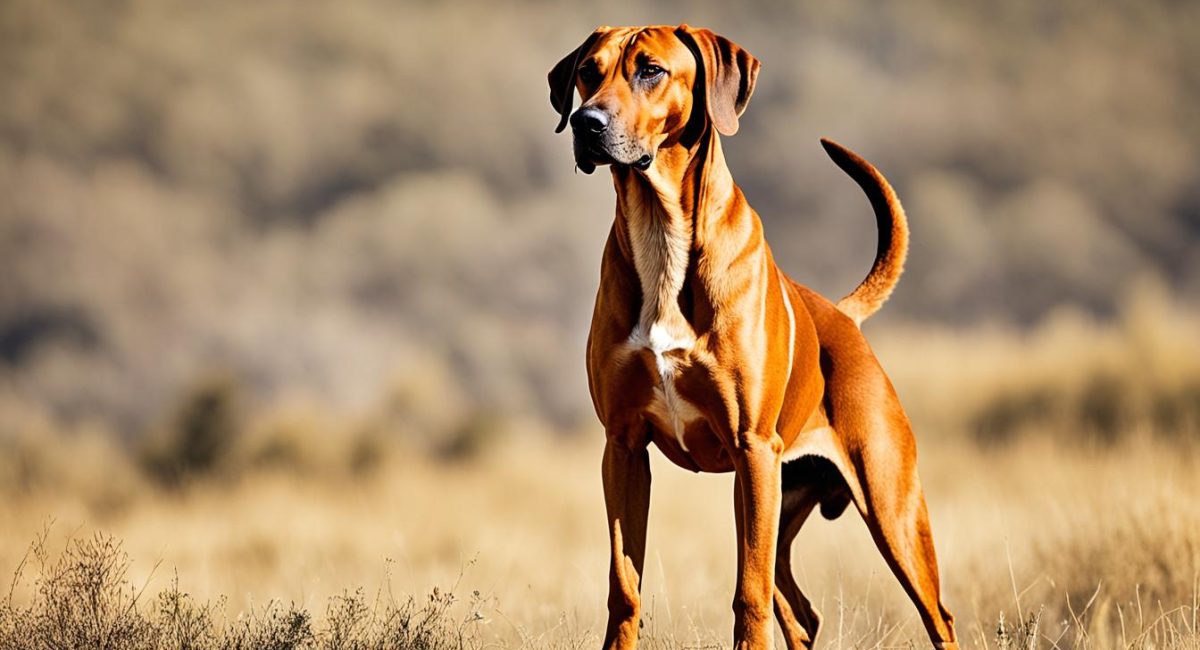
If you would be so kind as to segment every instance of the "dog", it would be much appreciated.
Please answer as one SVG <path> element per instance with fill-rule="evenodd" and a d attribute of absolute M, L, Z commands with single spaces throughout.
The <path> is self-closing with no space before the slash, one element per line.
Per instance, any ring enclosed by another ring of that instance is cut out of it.
<path fill-rule="evenodd" d="M 917 474 L 914 436 L 895 391 L 859 328 L 885 302 L 899 279 L 907 252 L 907 224 L 901 205 L 884 176 L 855 153 L 827 139 L 821 142 L 833 161 L 860 185 L 873 206 L 880 232 L 876 260 L 863 282 L 836 305 L 786 276 L 775 263 L 759 218 L 731 177 L 723 156 L 720 136 L 733 136 L 755 88 L 760 62 L 745 49 L 712 31 L 684 26 L 599 28 L 553 67 L 548 76 L 551 104 L 560 116 L 557 133 L 571 125 L 576 168 L 588 174 L 608 164 L 616 191 L 616 215 L 605 246 L 586 357 L 590 394 L 606 433 L 602 470 L 611 552 L 605 649 L 635 648 L 642 605 L 640 595 L 651 479 L 648 450 L 651 441 L 675 464 L 696 472 L 734 472 L 738 554 L 734 639 L 736 648 L 770 648 L 773 642 L 772 609 L 790 650 L 813 647 L 822 619 L 796 584 L 790 566 L 790 544 L 814 507 L 833 520 L 852 502 L 863 517 L 880 552 L 915 605 L 936 648 L 958 648 L 952 616 L 941 600 L 939 575 L 924 496 Z M 576 91 L 582 105 L 572 113 Z"/>

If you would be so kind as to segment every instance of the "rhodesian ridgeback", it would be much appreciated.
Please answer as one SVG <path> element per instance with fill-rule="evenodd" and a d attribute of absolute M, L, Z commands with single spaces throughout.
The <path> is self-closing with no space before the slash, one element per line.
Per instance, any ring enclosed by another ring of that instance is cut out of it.
<path fill-rule="evenodd" d="M 573 131 L 575 165 L 587 174 L 608 163 L 616 191 L 616 216 L 603 253 L 600 282 L 586 351 L 590 394 L 607 435 L 602 470 L 611 547 L 606 648 L 633 649 L 637 642 L 651 477 L 647 448 L 652 441 L 675 465 L 697 472 L 734 472 L 738 554 L 734 639 L 737 648 L 771 648 L 773 608 L 790 650 L 812 647 L 822 619 L 795 583 L 790 564 L 790 545 L 814 507 L 832 520 L 854 502 L 882 555 L 917 608 L 935 648 L 957 648 L 953 617 L 941 601 L 938 570 L 924 496 L 918 479 L 914 435 L 893 388 L 860 330 L 860 324 L 883 304 L 898 281 L 907 252 L 907 225 L 900 203 L 886 179 L 870 163 L 830 140 L 821 141 L 833 161 L 860 185 L 872 204 L 879 228 L 878 256 L 864 281 L 836 305 L 789 278 L 776 266 L 759 218 L 733 180 L 724 160 L 719 135 L 732 136 L 754 91 L 760 63 L 744 49 L 711 31 L 683 27 L 599 28 L 548 73 L 552 105 Z M 572 113 L 576 90 L 583 104 Z"/>

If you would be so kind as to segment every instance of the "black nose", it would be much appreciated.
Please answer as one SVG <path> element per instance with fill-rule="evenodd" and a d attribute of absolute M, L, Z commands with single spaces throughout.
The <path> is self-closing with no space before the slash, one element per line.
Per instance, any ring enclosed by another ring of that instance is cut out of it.
<path fill-rule="evenodd" d="M 570 120 L 573 130 L 578 131 L 586 131 L 595 134 L 603 133 L 608 128 L 609 122 L 609 117 L 605 112 L 593 107 L 586 107 L 580 109 L 572 115 Z"/>

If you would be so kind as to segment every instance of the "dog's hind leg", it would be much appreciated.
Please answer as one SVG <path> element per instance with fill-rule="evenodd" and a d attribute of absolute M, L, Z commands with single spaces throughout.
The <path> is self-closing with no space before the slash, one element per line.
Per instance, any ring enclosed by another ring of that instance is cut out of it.
<path fill-rule="evenodd" d="M 863 490 L 863 502 L 858 504 L 878 549 L 918 610 L 928 634 L 935 647 L 941 649 L 957 649 L 957 644 L 952 615 L 941 601 L 939 572 L 924 494 L 918 477 L 912 434 L 906 419 L 901 411 L 898 416 L 888 417 L 890 431 L 868 437 L 875 443 L 860 450 L 860 473 Z"/>
<path fill-rule="evenodd" d="M 775 574 L 774 609 L 785 639 L 788 650 L 805 650 L 812 649 L 822 618 L 796 584 L 791 563 L 791 544 L 817 503 L 815 491 L 812 487 L 803 485 L 789 486 L 787 465 L 783 472 L 785 477 L 781 509 L 780 525 L 776 555 Z"/>
<path fill-rule="evenodd" d="M 879 551 L 917 609 L 933 645 L 942 650 L 956 650 L 958 646 L 952 616 L 942 601 L 939 571 L 925 500 L 918 475 L 916 442 L 911 427 L 893 387 L 861 335 L 845 326 L 838 336 L 831 336 L 821 355 L 821 365 L 827 381 L 826 404 L 830 424 L 837 433 L 848 462 L 843 471 L 853 500 L 864 519 Z"/>

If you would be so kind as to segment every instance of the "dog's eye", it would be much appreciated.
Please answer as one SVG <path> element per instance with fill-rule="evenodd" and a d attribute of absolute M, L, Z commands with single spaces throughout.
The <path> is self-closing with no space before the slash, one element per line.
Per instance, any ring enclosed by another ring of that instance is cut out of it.
<path fill-rule="evenodd" d="M 656 65 L 648 64 L 641 67 L 638 71 L 638 75 L 641 79 L 648 80 L 652 80 L 656 79 L 665 73 L 664 69 Z"/>
<path fill-rule="evenodd" d="M 593 65 L 588 65 L 581 68 L 578 72 L 578 76 L 581 81 L 587 85 L 591 85 L 599 81 L 601 77 L 599 70 Z"/>

